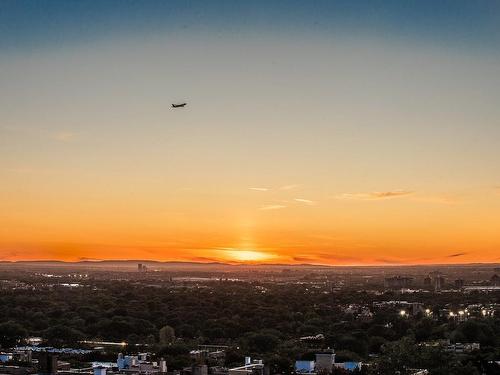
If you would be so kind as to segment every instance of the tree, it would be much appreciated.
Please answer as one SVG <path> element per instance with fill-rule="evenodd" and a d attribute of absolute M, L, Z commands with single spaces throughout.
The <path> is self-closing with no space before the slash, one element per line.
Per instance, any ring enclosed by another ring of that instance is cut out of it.
<path fill-rule="evenodd" d="M 62 346 L 66 344 L 71 345 L 76 345 L 77 343 L 85 338 L 82 332 L 71 328 L 64 325 L 56 325 L 51 327 L 44 331 L 44 336 L 50 345 L 56 346 Z"/>
<path fill-rule="evenodd" d="M 279 338 L 275 335 L 271 333 L 263 331 L 265 332 L 252 332 L 247 335 L 245 339 L 246 345 L 249 352 L 256 353 L 266 353 L 274 351 L 276 349 L 280 342 Z"/>
<path fill-rule="evenodd" d="M 28 333 L 22 326 L 17 323 L 10 321 L 0 324 L 0 346 L 7 348 L 14 346 L 21 340 L 27 337 Z"/>
<path fill-rule="evenodd" d="M 418 357 L 414 339 L 409 337 L 406 337 L 398 341 L 384 345 L 382 352 L 375 364 L 371 372 L 375 374 L 409 374 L 409 369 L 412 368 L 414 363 L 418 361 Z"/>
<path fill-rule="evenodd" d="M 171 326 L 165 325 L 167 326 L 162 327 L 159 332 L 159 341 L 161 345 L 166 345 L 171 344 L 174 342 L 175 338 L 175 331 Z"/>

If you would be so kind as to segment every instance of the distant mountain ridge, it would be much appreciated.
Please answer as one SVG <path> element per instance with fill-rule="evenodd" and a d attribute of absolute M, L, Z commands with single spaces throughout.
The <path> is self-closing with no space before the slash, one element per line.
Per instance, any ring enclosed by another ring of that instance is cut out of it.
<path fill-rule="evenodd" d="M 323 268 L 327 269 L 338 268 L 387 268 L 398 267 L 402 268 L 423 267 L 437 267 L 435 266 L 452 267 L 484 266 L 489 267 L 500 266 L 500 263 L 476 263 L 456 264 L 452 263 L 448 264 L 441 263 L 433 264 L 391 264 L 369 265 L 332 265 L 303 263 L 297 264 L 275 263 L 231 263 L 212 261 L 213 262 L 191 261 L 164 261 L 152 260 L 130 259 L 118 259 L 114 260 L 110 259 L 91 259 L 74 261 L 52 260 L 18 260 L 14 261 L 6 260 L 0 260 L 0 265 L 14 265 L 39 266 L 43 265 L 50 266 L 70 266 L 119 267 L 137 267 L 138 264 L 143 264 L 149 267 L 155 267 L 164 268 L 168 267 L 177 268 L 211 268 L 215 267 L 232 268 L 251 268 L 255 267 L 264 268 Z"/>
<path fill-rule="evenodd" d="M 0 264 L 39 265 L 45 264 L 46 265 L 112 265 L 124 265 L 137 266 L 137 264 L 164 266 L 190 266 L 194 267 L 213 266 L 225 266 L 229 267 L 250 266 L 277 267 L 335 267 L 334 265 L 306 264 L 308 263 L 296 264 L 282 264 L 276 263 L 272 264 L 256 263 L 231 263 L 212 261 L 214 262 L 180 261 L 167 261 L 147 260 L 135 259 L 127 260 L 123 259 L 111 260 L 99 260 L 94 260 L 65 261 L 61 260 L 20 260 L 12 261 L 4 260 L 0 261 Z"/>

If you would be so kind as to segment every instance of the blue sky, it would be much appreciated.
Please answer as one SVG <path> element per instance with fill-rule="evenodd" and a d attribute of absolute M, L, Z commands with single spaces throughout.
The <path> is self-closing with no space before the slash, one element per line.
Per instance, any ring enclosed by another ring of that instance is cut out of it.
<path fill-rule="evenodd" d="M 134 1 L 127 0 L 117 1 L 13 1 L 5 0 L 0 3 L 0 48 L 17 49 L 43 48 L 87 41 L 109 36 L 157 33 L 163 31 L 176 32 L 185 34 L 203 32 L 220 34 L 254 32 L 259 33 L 289 33 L 290 37 L 303 32 L 321 35 L 330 35 L 334 33 L 382 35 L 413 39 L 421 39 L 440 44 L 451 44 L 460 47 L 476 47 L 492 48 L 498 43 L 500 36 L 500 4 L 496 1 L 475 1 L 457 0 L 435 1 L 358 1 L 354 0 L 328 1 Z"/>

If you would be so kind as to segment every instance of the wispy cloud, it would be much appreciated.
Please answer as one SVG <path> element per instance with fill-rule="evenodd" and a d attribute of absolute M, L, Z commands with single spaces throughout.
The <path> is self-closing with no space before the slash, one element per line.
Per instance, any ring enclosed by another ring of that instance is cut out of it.
<path fill-rule="evenodd" d="M 361 263 L 364 259 L 360 257 L 345 255 L 341 254 L 319 253 L 317 254 L 306 254 L 308 255 L 301 254 L 292 256 L 292 260 L 296 262 L 308 263 L 317 264 L 356 264 Z"/>
<path fill-rule="evenodd" d="M 83 257 L 80 257 L 76 260 L 81 261 L 90 261 L 88 262 L 93 261 L 101 261 L 104 259 L 100 258 Z"/>
<path fill-rule="evenodd" d="M 217 258 L 207 257 L 194 257 L 189 259 L 191 261 L 197 262 L 208 263 L 218 262 L 221 260 L 215 259 Z"/>
<path fill-rule="evenodd" d="M 308 199 L 299 198 L 295 198 L 294 201 L 307 204 L 308 205 L 312 205 L 316 204 L 316 202 Z"/>
<path fill-rule="evenodd" d="M 277 188 L 262 187 L 258 186 L 254 187 L 250 187 L 248 188 L 249 190 L 260 191 L 265 191 L 276 190 L 283 191 L 292 190 L 297 188 L 301 186 L 297 184 L 290 184 L 288 185 L 281 186 Z"/>
<path fill-rule="evenodd" d="M 400 264 L 403 262 L 400 260 L 389 258 L 377 258 L 373 260 L 377 263 L 390 264 Z"/>
<path fill-rule="evenodd" d="M 395 191 L 377 192 L 371 193 L 371 196 L 375 198 L 380 199 L 395 197 L 407 195 L 414 193 L 411 191 L 397 190 Z"/>
<path fill-rule="evenodd" d="M 344 200 L 378 200 L 394 198 L 406 196 L 411 195 L 415 192 L 411 191 L 405 190 L 394 190 L 392 191 L 373 192 L 365 193 L 346 193 L 338 195 L 334 198 Z"/>
<path fill-rule="evenodd" d="M 447 257 L 450 258 L 458 257 L 463 256 L 467 254 L 466 252 L 460 252 L 462 253 L 457 253 L 448 255 Z"/>
<path fill-rule="evenodd" d="M 248 188 L 249 190 L 260 191 L 264 192 L 269 190 L 269 188 L 261 187 L 252 187 Z"/>
<path fill-rule="evenodd" d="M 286 208 L 288 206 L 276 204 L 274 205 L 265 205 L 260 207 L 259 209 L 262 210 L 274 210 Z"/>

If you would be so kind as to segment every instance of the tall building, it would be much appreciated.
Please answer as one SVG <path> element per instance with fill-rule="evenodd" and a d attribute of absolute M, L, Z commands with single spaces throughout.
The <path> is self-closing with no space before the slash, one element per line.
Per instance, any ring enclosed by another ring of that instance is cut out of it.
<path fill-rule="evenodd" d="M 414 280 L 410 277 L 396 276 L 393 277 L 385 278 L 384 283 L 385 288 L 390 289 L 396 289 L 407 288 L 411 286 L 413 281 Z"/>
<path fill-rule="evenodd" d="M 455 288 L 458 289 L 459 289 L 463 288 L 464 284 L 464 280 L 462 279 L 457 279 L 456 281 L 455 279 L 454 285 L 455 283 Z"/>
<path fill-rule="evenodd" d="M 429 288 L 430 288 L 432 284 L 432 280 L 430 276 L 426 276 L 428 277 L 425 277 L 423 283 L 424 283 L 424 287 Z"/>
<path fill-rule="evenodd" d="M 435 291 L 439 291 L 443 288 L 445 283 L 445 279 L 443 275 L 442 275 L 440 271 L 432 271 L 431 273 L 430 271 L 428 278 L 432 279 L 431 280 L 431 285 L 434 290 Z"/>
<path fill-rule="evenodd" d="M 433 280 L 433 286 L 435 291 L 440 291 L 443 287 L 445 282 L 445 278 L 442 276 L 436 276 Z"/>
<path fill-rule="evenodd" d="M 496 274 L 494 274 L 490 279 L 490 284 L 494 286 L 500 286 L 500 276 L 499 276 Z"/>

